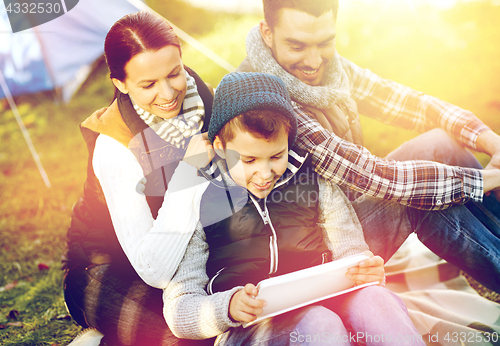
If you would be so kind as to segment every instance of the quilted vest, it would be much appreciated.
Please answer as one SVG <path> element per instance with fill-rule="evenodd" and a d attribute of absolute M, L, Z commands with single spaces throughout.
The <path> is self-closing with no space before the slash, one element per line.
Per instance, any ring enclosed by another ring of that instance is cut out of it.
<path fill-rule="evenodd" d="M 289 172 L 285 180 L 280 181 L 265 200 L 258 200 L 248 194 L 247 190 L 239 186 L 225 186 L 213 180 L 202 198 L 201 209 L 201 220 L 209 247 L 209 258 L 207 264 L 207 273 L 210 279 L 207 289 L 209 293 L 219 292 L 250 283 L 256 284 L 266 278 L 287 273 L 330 261 L 330 253 L 323 239 L 323 231 L 318 225 L 318 189 L 317 176 L 307 160 L 295 174 Z"/>

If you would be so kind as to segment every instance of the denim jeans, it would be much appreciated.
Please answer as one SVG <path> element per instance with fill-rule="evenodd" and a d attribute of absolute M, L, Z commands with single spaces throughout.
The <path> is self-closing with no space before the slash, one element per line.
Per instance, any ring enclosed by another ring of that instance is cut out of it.
<path fill-rule="evenodd" d="M 370 286 L 317 304 L 289 312 L 272 318 L 247 328 L 232 328 L 221 336 L 218 340 L 217 346 L 236 345 L 274 345 L 373 345 L 377 344 L 400 345 L 426 345 L 410 320 L 406 307 L 399 297 L 383 287 L 375 286 Z"/>
<path fill-rule="evenodd" d="M 422 243 L 437 255 L 456 266 L 490 289 L 500 293 L 500 204 L 493 195 L 485 197 L 482 203 L 472 201 L 440 211 L 424 211 L 404 206 L 395 202 L 363 196 L 353 201 L 353 206 L 363 227 L 366 241 L 373 252 L 387 261 L 407 238 L 410 233 L 415 232 Z M 436 161 L 451 165 L 476 168 L 483 168 L 469 151 L 462 147 L 442 130 L 432 130 L 407 142 L 386 157 L 395 160 L 407 160 L 420 159 Z"/>

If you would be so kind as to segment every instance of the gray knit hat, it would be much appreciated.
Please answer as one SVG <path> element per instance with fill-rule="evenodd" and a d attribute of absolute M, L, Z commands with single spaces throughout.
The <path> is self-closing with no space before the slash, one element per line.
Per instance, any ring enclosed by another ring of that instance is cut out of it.
<path fill-rule="evenodd" d="M 297 131 L 297 122 L 295 113 L 292 108 L 290 97 L 285 85 L 279 77 L 261 73 L 253 73 L 233 72 L 224 77 L 217 88 L 214 99 L 208 133 L 209 140 L 213 143 L 215 137 L 225 124 L 233 118 L 245 112 L 252 110 L 273 110 L 285 116 L 290 119 L 291 129 L 289 135 L 289 148 L 291 148 L 296 139 Z"/>

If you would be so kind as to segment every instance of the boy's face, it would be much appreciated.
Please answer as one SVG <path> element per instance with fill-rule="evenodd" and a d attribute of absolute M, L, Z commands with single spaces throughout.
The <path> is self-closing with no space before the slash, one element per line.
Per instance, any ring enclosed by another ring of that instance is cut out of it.
<path fill-rule="evenodd" d="M 259 199 L 265 198 L 272 190 L 276 182 L 286 170 L 288 162 L 288 134 L 283 128 L 275 140 L 268 141 L 268 139 L 258 138 L 247 132 L 241 132 L 238 128 L 232 141 L 226 143 L 226 148 L 223 148 L 222 143 L 217 135 L 214 141 L 214 149 L 225 149 L 224 153 L 232 179 L 239 185 L 245 188 Z"/>

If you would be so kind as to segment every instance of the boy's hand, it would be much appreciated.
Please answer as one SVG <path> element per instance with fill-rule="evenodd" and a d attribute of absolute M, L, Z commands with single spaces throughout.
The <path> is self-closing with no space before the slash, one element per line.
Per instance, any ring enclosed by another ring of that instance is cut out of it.
<path fill-rule="evenodd" d="M 215 154 L 213 147 L 211 143 L 208 139 L 208 133 L 204 132 L 206 133 L 196 135 L 192 137 L 189 144 L 185 154 L 183 160 L 197 169 L 203 168 L 214 158 Z"/>
<path fill-rule="evenodd" d="M 379 256 L 374 256 L 371 251 L 365 251 L 365 254 L 371 258 L 360 262 L 358 266 L 349 268 L 346 274 L 347 277 L 352 280 L 356 283 L 356 285 L 378 281 L 382 283 L 384 276 L 385 272 L 384 267 L 384 260 Z"/>
<path fill-rule="evenodd" d="M 258 292 L 255 286 L 249 283 L 245 287 L 234 294 L 231 299 L 229 309 L 230 316 L 234 321 L 241 322 L 250 322 L 256 319 L 258 315 L 262 314 L 263 310 L 262 308 L 267 304 L 264 300 L 258 300 L 254 298 Z"/>

